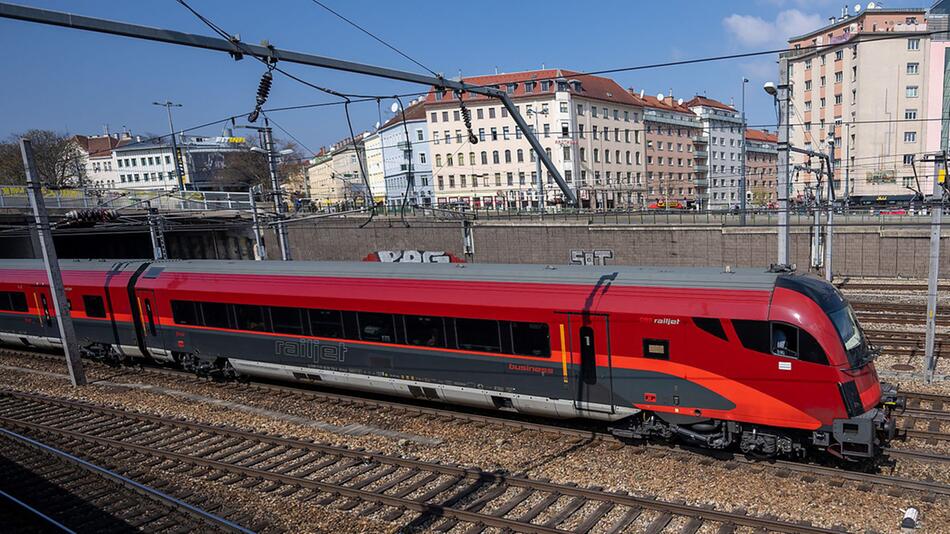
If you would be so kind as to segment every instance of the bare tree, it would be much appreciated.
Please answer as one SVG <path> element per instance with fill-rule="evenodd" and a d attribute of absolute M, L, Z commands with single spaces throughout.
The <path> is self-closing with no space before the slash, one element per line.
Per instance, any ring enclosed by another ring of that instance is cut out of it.
<path fill-rule="evenodd" d="M 85 157 L 78 147 L 67 135 L 49 130 L 31 130 L 12 135 L 0 143 L 0 181 L 8 183 L 19 184 L 25 183 L 25 174 L 19 147 L 20 138 L 29 138 L 33 145 L 36 168 L 42 182 L 48 186 L 59 187 L 69 185 L 71 181 L 82 181 L 85 176 Z"/>
<path fill-rule="evenodd" d="M 245 151 L 231 152 L 224 154 L 224 163 L 222 168 L 215 170 L 212 179 L 215 189 L 230 190 L 246 190 L 250 187 L 260 185 L 267 191 L 272 189 L 266 156 L 263 152 L 247 150 Z M 306 181 L 306 163 L 295 143 L 276 140 L 275 144 L 279 153 L 290 149 L 291 153 L 281 155 L 278 171 L 283 183 L 289 184 L 293 190 L 300 190 L 297 186 L 301 175 L 304 185 Z"/>

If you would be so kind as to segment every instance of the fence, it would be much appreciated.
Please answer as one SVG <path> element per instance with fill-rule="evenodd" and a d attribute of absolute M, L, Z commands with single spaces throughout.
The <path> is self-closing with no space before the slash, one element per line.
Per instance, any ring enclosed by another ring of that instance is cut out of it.
<path fill-rule="evenodd" d="M 250 210 L 250 200 L 248 192 L 198 191 L 124 190 L 118 189 L 103 190 L 87 189 L 53 189 L 43 188 L 43 195 L 48 208 L 105 208 L 116 209 L 141 207 L 143 202 L 149 201 L 151 206 L 163 210 L 201 211 L 214 210 Z M 30 208 L 26 186 L 14 185 L 0 185 L 0 208 Z"/>

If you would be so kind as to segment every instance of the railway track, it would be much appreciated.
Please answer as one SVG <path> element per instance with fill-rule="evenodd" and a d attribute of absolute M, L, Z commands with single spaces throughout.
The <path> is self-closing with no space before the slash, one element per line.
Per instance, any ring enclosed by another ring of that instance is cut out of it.
<path fill-rule="evenodd" d="M 633 446 L 622 442 L 601 428 L 581 428 L 548 422 L 540 422 L 502 413 L 474 413 L 455 407 L 441 407 L 426 403 L 416 403 L 402 399 L 395 401 L 359 393 L 353 394 L 301 387 L 262 383 L 232 384 L 221 387 L 247 389 L 269 396 L 302 398 L 309 403 L 347 404 L 369 409 L 395 411 L 406 417 L 423 417 L 428 419 L 482 428 L 488 425 L 505 428 L 513 432 L 536 432 L 551 439 L 562 439 L 574 443 L 599 443 L 614 447 Z M 848 471 L 839 468 L 800 462 L 779 460 L 764 463 L 748 458 L 731 454 L 719 454 L 714 461 L 724 461 L 731 465 L 744 465 L 757 468 L 774 469 L 783 476 L 793 474 L 809 482 L 819 478 L 831 481 L 838 486 L 848 483 L 861 490 L 871 491 L 877 488 L 886 491 L 915 491 L 930 497 L 950 497 L 950 486 L 939 482 L 914 480 L 903 477 Z M 685 447 L 675 448 L 660 444 L 642 444 L 635 446 L 648 454 L 665 456 L 675 455 L 684 461 L 709 461 L 710 451 L 697 451 Z M 911 450 L 893 447 L 886 452 L 893 458 L 929 462 L 950 462 L 950 455 L 923 450 Z M 159 374 L 192 381 L 200 381 L 193 374 L 175 370 L 159 368 L 144 368 L 145 372 Z"/>
<path fill-rule="evenodd" d="M 181 474 L 286 497 L 293 497 L 402 525 L 405 531 L 421 530 L 479 532 L 488 528 L 537 533 L 586 532 L 596 528 L 608 532 L 664 532 L 669 527 L 674 531 L 695 533 L 703 527 L 729 531 L 739 527 L 794 533 L 831 533 L 835 530 L 771 518 L 717 510 L 608 491 L 594 487 L 587 488 L 466 467 L 429 462 L 184 421 L 24 393 L 0 392 L 0 422 L 3 426 L 48 439 L 88 457 L 110 456 L 126 463 L 171 469 Z"/>
<path fill-rule="evenodd" d="M 862 281 L 858 282 L 854 282 L 846 280 L 835 282 L 834 285 L 840 289 L 858 291 L 927 291 L 928 287 L 926 282 L 908 282 L 904 283 L 883 281 L 867 282 Z M 938 291 L 946 291 L 950 290 L 950 285 L 943 283 L 938 285 Z"/>
<path fill-rule="evenodd" d="M 63 451 L 9 430 L 0 428 L 0 514 L 4 519 L 3 530 L 10 532 L 19 531 L 62 532 L 133 531 L 138 530 L 158 533 L 197 532 L 228 532 L 249 533 L 253 531 L 112 471 L 85 461 Z"/>

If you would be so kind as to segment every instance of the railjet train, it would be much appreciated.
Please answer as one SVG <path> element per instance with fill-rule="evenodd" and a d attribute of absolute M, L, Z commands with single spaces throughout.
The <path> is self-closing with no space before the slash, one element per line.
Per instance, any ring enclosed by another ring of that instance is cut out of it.
<path fill-rule="evenodd" d="M 875 353 L 842 294 L 824 281 L 803 275 L 745 270 L 517 265 L 216 261 L 89 261 L 61 261 L 72 318 L 85 355 L 123 359 L 144 357 L 223 377 L 263 377 L 301 381 L 552 417 L 608 420 L 613 432 L 627 438 L 676 437 L 713 449 L 737 448 L 745 453 L 766 456 L 799 456 L 816 451 L 855 461 L 876 457 L 895 430 L 889 409 L 897 402 L 894 389 L 880 383 L 872 361 Z M 60 346 L 48 282 L 39 260 L 0 260 L 0 342 L 21 346 Z"/>

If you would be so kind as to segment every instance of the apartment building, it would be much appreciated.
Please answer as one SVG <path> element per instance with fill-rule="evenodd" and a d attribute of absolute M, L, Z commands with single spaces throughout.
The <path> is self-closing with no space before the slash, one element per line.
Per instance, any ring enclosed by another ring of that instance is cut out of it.
<path fill-rule="evenodd" d="M 114 149 L 129 144 L 132 140 L 131 133 L 127 133 L 112 135 L 108 134 L 88 136 L 82 135 L 75 135 L 70 140 L 73 145 L 75 157 L 79 158 L 78 165 L 72 167 L 80 176 L 71 177 L 76 183 L 103 189 L 117 187 L 119 177 L 114 164 L 113 153 Z"/>
<path fill-rule="evenodd" d="M 119 181 L 113 185 L 118 188 L 141 189 L 178 189 L 179 186 L 173 158 L 176 157 L 170 140 L 165 138 L 145 140 L 137 136 L 135 141 L 118 147 L 113 150 L 113 167 Z M 225 154 L 250 150 L 245 138 L 232 136 L 229 131 L 225 131 L 223 136 L 213 137 L 179 135 L 177 139 L 178 152 L 185 188 L 192 190 L 215 189 L 213 179 L 216 171 L 225 167 Z"/>
<path fill-rule="evenodd" d="M 640 101 L 609 78 L 583 75 L 560 68 L 465 78 L 468 83 L 496 87 L 507 92 L 569 186 L 574 189 L 583 207 L 609 208 L 637 205 L 644 175 L 642 125 L 643 106 Z M 425 104 L 434 178 L 434 194 L 439 204 L 463 203 L 478 208 L 523 208 L 539 206 L 542 186 L 547 204 L 563 203 L 563 195 L 548 172 L 543 168 L 539 176 L 534 151 L 500 101 L 479 95 L 463 94 L 461 100 L 453 93 L 433 90 L 427 95 Z M 473 132 L 479 142 L 469 142 L 460 107 L 462 101 L 471 112 Z"/>
<path fill-rule="evenodd" d="M 703 96 L 697 96 L 684 104 L 698 117 L 703 129 L 702 134 L 693 139 L 697 152 L 707 156 L 705 163 L 700 159 L 695 171 L 705 178 L 707 186 L 706 207 L 715 210 L 729 209 L 740 205 L 739 192 L 742 155 L 742 145 L 744 140 L 742 116 L 735 108 L 720 101 Z"/>
<path fill-rule="evenodd" d="M 368 197 L 364 177 L 367 167 L 365 143 L 370 134 L 364 131 L 353 138 L 345 138 L 332 145 L 329 149 L 322 148 L 319 154 L 312 161 L 307 170 L 307 177 L 311 198 L 315 205 L 322 207 L 332 206 L 342 203 L 365 203 Z M 379 194 L 374 190 L 372 195 L 376 198 Z"/>
<path fill-rule="evenodd" d="M 937 59 L 931 53 L 932 40 L 928 32 L 927 11 L 923 9 L 877 8 L 850 13 L 846 10 L 823 27 L 789 40 L 790 86 L 790 140 L 793 146 L 824 152 L 832 130 L 835 147 L 836 188 L 840 197 L 845 192 L 855 201 L 893 195 L 905 195 L 915 183 L 912 162 L 930 148 L 939 146 L 939 128 L 929 128 L 925 118 L 941 116 L 943 95 L 944 64 L 942 52 Z M 926 172 L 918 165 L 921 181 L 929 184 L 932 170 Z M 804 164 L 806 157 L 793 153 L 792 164 Z M 802 183 L 792 183 L 794 195 L 802 195 Z"/>
<path fill-rule="evenodd" d="M 386 204 L 391 207 L 401 206 L 403 201 L 412 206 L 430 206 L 435 203 L 429 142 L 429 132 L 426 122 L 426 113 L 423 97 L 406 107 L 405 111 L 397 111 L 394 116 L 380 127 L 380 156 L 383 166 L 385 197 Z M 409 184 L 410 169 L 412 174 L 412 187 L 407 191 Z M 372 156 L 371 151 L 367 146 L 367 159 Z"/>
<path fill-rule="evenodd" d="M 378 130 L 369 134 L 364 138 L 364 146 L 366 162 L 366 169 L 369 185 L 373 195 L 373 199 L 374 203 L 381 203 L 385 202 L 386 196 L 386 187 L 385 172 L 383 162 L 382 138 Z"/>
<path fill-rule="evenodd" d="M 642 91 L 637 96 L 644 104 L 645 176 L 643 196 L 644 204 L 648 207 L 701 207 L 705 205 L 707 183 L 705 172 L 708 156 L 703 135 L 703 125 L 699 118 L 681 99 L 675 100 L 672 94 L 651 96 Z M 698 140 L 701 145 L 701 151 L 694 145 Z"/>
<path fill-rule="evenodd" d="M 773 207 L 777 201 L 777 133 L 753 129 L 747 129 L 745 133 L 747 200 L 747 205 L 751 207 Z"/>

